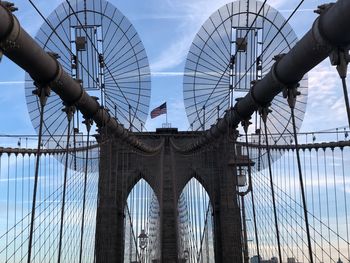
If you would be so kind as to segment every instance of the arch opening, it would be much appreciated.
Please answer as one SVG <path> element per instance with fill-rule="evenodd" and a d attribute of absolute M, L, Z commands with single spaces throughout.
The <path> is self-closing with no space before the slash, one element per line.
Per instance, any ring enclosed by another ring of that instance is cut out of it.
<path fill-rule="evenodd" d="M 213 208 L 208 194 L 202 184 L 197 179 L 192 178 L 185 186 L 178 200 L 178 236 L 179 258 L 189 263 L 196 262 L 202 262 L 204 263 L 215 262 L 214 253 L 214 236 L 213 232 L 214 228 L 213 219 Z"/>
<path fill-rule="evenodd" d="M 124 223 L 124 262 L 145 262 L 143 263 L 153 262 L 160 258 L 160 243 L 159 228 L 160 224 L 159 203 L 155 193 L 149 184 L 144 179 L 140 179 L 130 192 L 126 201 L 124 211 L 125 216 Z"/>

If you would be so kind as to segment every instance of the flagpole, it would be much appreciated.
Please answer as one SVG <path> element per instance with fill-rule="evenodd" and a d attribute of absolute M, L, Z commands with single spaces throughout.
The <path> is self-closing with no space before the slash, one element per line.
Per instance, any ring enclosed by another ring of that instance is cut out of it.
<path fill-rule="evenodd" d="M 166 126 L 168 126 L 168 114 L 167 103 L 166 106 Z"/>

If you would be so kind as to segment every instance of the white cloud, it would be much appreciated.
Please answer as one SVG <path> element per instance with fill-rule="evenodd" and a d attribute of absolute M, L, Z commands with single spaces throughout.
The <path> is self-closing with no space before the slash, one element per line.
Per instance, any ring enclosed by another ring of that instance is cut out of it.
<path fill-rule="evenodd" d="M 341 81 L 335 69 L 330 64 L 328 60 L 326 60 L 314 69 L 308 74 L 309 78 L 308 103 L 303 125 L 302 127 L 303 131 L 311 131 L 320 130 L 343 126 L 347 125 L 346 120 L 346 114 L 342 89 Z"/>
<path fill-rule="evenodd" d="M 190 34 L 186 34 L 186 37 L 185 37 L 174 43 L 169 46 L 168 49 L 162 51 L 158 57 L 154 62 L 151 62 L 151 70 L 154 71 L 161 71 L 166 69 L 170 69 L 182 63 L 186 57 L 192 41 L 194 36 L 194 35 Z"/>
<path fill-rule="evenodd" d="M 25 84 L 25 81 L 0 81 L 0 85 L 21 85 Z"/>
<path fill-rule="evenodd" d="M 282 6 L 283 8 L 283 5 L 291 1 L 285 0 L 272 0 L 267 3 L 277 9 L 281 8 Z"/>
<path fill-rule="evenodd" d="M 154 77 L 172 77 L 183 76 L 184 74 L 184 72 L 179 72 L 173 71 L 175 72 L 166 72 L 168 71 L 160 72 L 156 72 L 152 71 L 151 74 Z"/>
<path fill-rule="evenodd" d="M 298 12 L 303 12 L 301 13 L 308 12 L 312 12 L 315 10 L 311 8 L 306 8 L 304 9 L 298 9 L 297 13 Z M 295 10 L 293 9 L 279 9 L 277 10 L 281 13 L 291 13 Z"/>
<path fill-rule="evenodd" d="M 154 17 L 155 19 L 162 18 L 170 18 L 172 19 L 179 17 L 180 18 L 178 28 L 172 29 L 174 32 L 179 31 L 180 38 L 177 38 L 176 42 L 172 43 L 167 49 L 163 50 L 159 56 L 155 60 L 151 62 L 151 66 L 152 70 L 158 71 L 175 67 L 179 65 L 185 61 L 188 52 L 191 44 L 196 34 L 204 22 L 217 10 L 229 2 L 226 0 L 213 1 L 201 0 L 195 1 L 166 1 L 170 10 L 176 10 L 176 14 L 173 15 L 166 16 Z M 288 0 L 273 0 L 268 4 L 276 8 L 283 6 Z M 178 13 L 182 14 L 180 17 L 177 15 Z"/>
<path fill-rule="evenodd" d="M 183 16 L 179 22 L 178 27 L 172 30 L 179 36 L 175 42 L 170 45 L 167 49 L 163 50 L 159 56 L 151 64 L 151 70 L 160 71 L 165 69 L 169 69 L 177 66 L 184 62 L 187 56 L 189 49 L 194 38 L 202 25 L 210 16 L 214 12 L 228 2 L 223 0 L 215 1 L 198 0 L 200 1 L 167 1 L 171 10 L 176 10 L 177 13 L 181 13 Z"/>

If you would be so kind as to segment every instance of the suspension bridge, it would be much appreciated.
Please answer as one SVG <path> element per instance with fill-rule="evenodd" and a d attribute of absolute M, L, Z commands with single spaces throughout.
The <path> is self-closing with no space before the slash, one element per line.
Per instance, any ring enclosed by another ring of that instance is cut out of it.
<path fill-rule="evenodd" d="M 314 8 L 319 16 L 303 37 L 298 39 L 289 23 L 304 1 L 297 3 L 287 19 L 266 1 L 242 0 L 226 4 L 211 15 L 195 36 L 187 56 L 183 81 L 184 104 L 190 125 L 188 131 L 181 131 L 166 124 L 155 131 L 146 131 L 145 124 L 150 109 L 151 73 L 146 52 L 141 39 L 130 21 L 113 5 L 105 0 L 65 0 L 46 18 L 37 3 L 27 0 L 44 22 L 36 36 L 30 36 L 22 26 L 15 3 L 0 1 L 0 55 L 25 70 L 25 95 L 30 118 L 37 135 L 0 134 L 0 262 L 101 262 L 164 262 L 219 262 L 263 263 L 350 262 L 349 200 L 350 142 L 350 112 L 346 78 L 350 56 L 350 1 L 342 0 Z M 339 88 L 343 96 L 343 110 L 347 113 L 343 127 L 320 131 L 300 132 L 308 100 L 308 72 L 328 58 L 339 74 Z"/>

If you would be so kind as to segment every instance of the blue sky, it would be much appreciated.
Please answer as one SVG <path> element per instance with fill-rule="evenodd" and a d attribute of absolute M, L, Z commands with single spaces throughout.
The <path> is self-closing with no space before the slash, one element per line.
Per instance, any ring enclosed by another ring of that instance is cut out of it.
<path fill-rule="evenodd" d="M 182 75 L 187 54 L 193 39 L 201 26 L 211 14 L 223 5 L 229 2 L 225 0 L 137 0 L 110 0 L 114 5 L 129 19 L 136 29 L 142 40 L 149 58 L 152 75 L 152 94 L 150 106 L 150 110 L 166 101 L 168 102 L 169 120 L 173 127 L 177 127 L 181 130 L 187 130 L 189 126 L 183 104 L 182 85 L 183 79 Z M 335 70 L 327 60 L 309 73 L 309 96 L 307 110 L 301 131 L 318 131 L 347 125 L 341 85 L 340 81 Z M 0 65 L 0 135 L 9 134 L 35 134 L 29 116 L 26 105 L 24 91 L 24 71 L 4 57 Z M 300 10 L 290 22 L 300 39 L 310 28 L 316 16 L 313 12 L 316 6 L 329 1 L 306 0 Z M 36 12 L 26 0 L 16 0 L 16 6 L 20 9 L 16 14 L 23 27 L 34 37 L 43 22 Z M 282 12 L 283 16 L 288 17 L 299 1 L 293 0 L 270 0 L 266 2 Z M 34 0 L 39 9 L 47 16 L 64 0 Z M 152 120 L 148 118 L 146 128 L 151 131 L 165 123 L 165 117 L 162 116 Z M 5 145 L 6 141 L 2 139 L 0 146 Z"/>
<path fill-rule="evenodd" d="M 128 1 L 112 0 L 111 2 L 129 19 L 136 29 L 144 45 L 149 58 L 152 75 L 152 90 L 150 110 L 166 101 L 168 102 L 168 117 L 173 127 L 177 127 L 182 130 L 187 130 L 189 126 L 183 104 L 182 86 L 184 65 L 189 48 L 195 35 L 209 16 L 228 1 L 222 0 L 217 1 L 205 0 L 184 1 L 180 0 L 150 0 L 144 1 L 134 0 Z M 346 125 L 345 111 L 340 82 L 334 69 L 326 61 L 319 66 L 309 74 L 309 98 L 307 111 L 302 128 L 303 131 L 309 131 L 322 130 Z M 4 58 L 0 66 L 0 88 L 2 96 L 0 98 L 0 122 L 7 125 L 1 125 L 0 134 L 30 134 L 34 133 L 26 107 L 24 95 L 24 72 L 11 62 Z M 313 0 L 305 0 L 300 10 L 290 22 L 298 37 L 302 37 L 311 26 L 316 16 L 312 11 L 317 6 L 327 1 Z M 33 36 L 34 36 L 43 22 L 27 0 L 15 1 L 19 10 L 16 14 L 23 27 Z M 281 0 L 269 0 L 268 4 L 278 9 L 287 18 L 299 1 Z M 42 0 L 34 1 L 40 10 L 47 16 L 63 1 L 59 0 L 46 1 Z M 147 130 L 153 130 L 165 123 L 165 115 L 152 120 L 148 118 L 146 125 Z"/>

